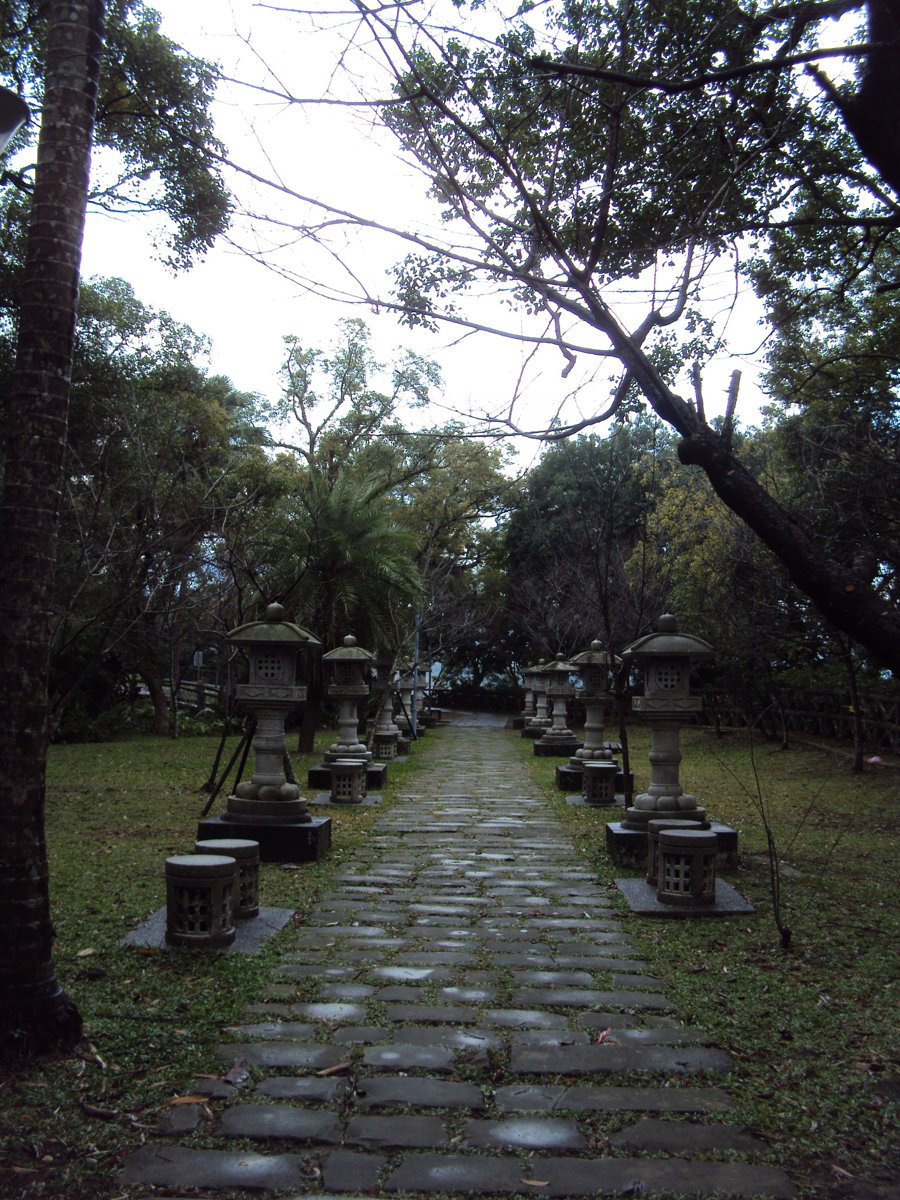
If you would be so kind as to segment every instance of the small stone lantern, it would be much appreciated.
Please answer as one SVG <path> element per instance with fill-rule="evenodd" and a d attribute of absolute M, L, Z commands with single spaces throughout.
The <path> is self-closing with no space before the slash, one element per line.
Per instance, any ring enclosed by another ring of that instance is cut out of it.
<path fill-rule="evenodd" d="M 635 641 L 623 653 L 625 662 L 638 662 L 644 669 L 644 695 L 633 697 L 632 708 L 651 723 L 651 747 L 650 754 L 651 782 L 647 792 L 635 798 L 634 806 L 626 812 L 626 823 L 645 825 L 650 818 L 683 815 L 685 819 L 705 820 L 705 811 L 699 808 L 695 797 L 684 793 L 679 779 L 680 749 L 680 730 L 702 706 L 701 698 L 690 696 L 690 671 L 692 663 L 710 660 L 713 654 L 712 646 L 698 637 L 678 632 L 675 616 L 665 614 L 659 618 L 657 631 Z"/>
<path fill-rule="evenodd" d="M 236 697 L 254 714 L 256 725 L 252 741 L 255 768 L 251 778 L 238 784 L 228 799 L 225 815 L 200 821 L 197 838 L 252 837 L 260 843 L 260 857 L 265 861 L 306 861 L 320 858 L 330 844 L 330 822 L 312 819 L 298 786 L 288 781 L 284 767 L 286 752 L 283 726 L 289 709 L 306 699 L 307 687 L 296 682 L 297 653 L 321 647 L 319 641 L 308 631 L 285 619 L 285 609 L 275 602 L 267 607 L 264 620 L 249 622 L 232 631 L 225 640 L 245 651 L 249 660 L 249 680 L 236 688 Z"/>
<path fill-rule="evenodd" d="M 364 674 L 376 657 L 373 653 L 359 646 L 352 635 L 346 635 L 341 646 L 323 655 L 322 661 L 329 664 L 332 670 L 333 681 L 328 687 L 328 696 L 338 704 L 338 741 L 326 752 L 325 761 L 357 759 L 367 761 L 371 760 L 372 754 L 358 738 L 358 703 L 369 695 L 369 688 Z"/>

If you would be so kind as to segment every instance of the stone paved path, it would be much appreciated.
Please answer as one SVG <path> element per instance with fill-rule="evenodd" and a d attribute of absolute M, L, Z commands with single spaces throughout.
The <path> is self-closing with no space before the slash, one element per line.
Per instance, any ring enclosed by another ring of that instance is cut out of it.
<path fill-rule="evenodd" d="M 220 1080 L 197 1083 L 210 1102 L 172 1109 L 169 1125 L 126 1162 L 122 1182 L 178 1194 L 178 1189 L 269 1189 L 306 1197 L 417 1194 L 561 1197 L 612 1195 L 791 1197 L 792 1187 L 783 1172 L 758 1161 L 764 1146 L 729 1119 L 734 1102 L 720 1084 L 731 1060 L 699 1031 L 680 1025 L 660 984 L 637 959 L 603 889 L 596 885 L 569 838 L 533 788 L 510 736 L 475 725 L 435 730 L 420 745 L 414 791 L 382 816 L 367 850 L 342 874 L 340 884 L 287 939 L 277 985 L 218 1050 L 224 1073 L 237 1062 L 250 1064 L 250 1081 L 239 1089 Z"/>

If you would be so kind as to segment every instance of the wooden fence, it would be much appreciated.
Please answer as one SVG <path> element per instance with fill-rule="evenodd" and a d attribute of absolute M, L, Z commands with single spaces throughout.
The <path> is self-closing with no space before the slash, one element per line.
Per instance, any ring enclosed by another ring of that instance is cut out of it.
<path fill-rule="evenodd" d="M 764 710 L 748 715 L 746 708 L 726 694 L 715 691 L 705 691 L 703 715 L 706 723 L 736 727 L 752 726 L 771 739 L 780 739 L 785 731 L 805 734 L 830 740 L 852 743 L 854 738 L 854 714 L 848 693 L 824 690 L 783 689 Z M 859 698 L 866 745 L 871 748 L 900 752 L 900 696 L 890 697 L 863 693 Z"/>

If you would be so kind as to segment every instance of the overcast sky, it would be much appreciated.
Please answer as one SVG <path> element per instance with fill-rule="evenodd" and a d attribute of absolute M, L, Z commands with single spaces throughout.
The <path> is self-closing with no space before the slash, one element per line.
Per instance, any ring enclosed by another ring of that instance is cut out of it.
<path fill-rule="evenodd" d="M 212 340 L 211 370 L 228 375 L 239 388 L 275 397 L 285 334 L 297 334 L 305 345 L 327 345 L 341 316 L 360 316 L 370 324 L 380 358 L 389 359 L 395 347 L 409 346 L 439 361 L 445 380 L 445 411 L 433 410 L 431 420 L 443 420 L 458 411 L 497 411 L 511 398 L 526 353 L 518 345 L 482 337 L 460 341 L 458 331 L 426 336 L 403 329 L 392 316 L 323 300 L 257 264 L 222 240 L 202 264 L 176 277 L 153 257 L 152 226 L 139 218 L 90 215 L 82 258 L 84 275 L 119 275 L 131 282 L 140 300 L 166 310 Z M 215 112 L 218 133 L 234 159 L 267 175 L 278 173 L 292 189 L 402 225 L 426 224 L 434 216 L 425 198 L 425 183 L 396 160 L 391 146 L 372 134 L 371 118 L 344 109 L 288 106 L 228 85 L 221 90 Z M 285 15 L 255 8 L 249 0 L 186 3 L 182 0 L 154 0 L 163 20 L 163 32 L 192 52 L 222 63 L 228 76 L 262 79 L 271 71 L 296 96 L 320 96 L 327 92 L 347 27 L 342 17 L 309 36 Z M 755 419 L 758 398 L 751 361 L 724 354 L 706 371 L 709 412 L 721 411 L 731 370 L 744 370 L 741 411 L 746 422 Z M 528 387 L 526 414 L 536 426 L 547 419 L 569 385 L 561 383 L 562 360 L 552 352 Z M 403 255 L 402 247 L 348 236 L 346 252 L 361 268 L 378 275 Z M 760 338 L 753 308 L 749 307 L 733 328 L 732 344 L 737 356 L 751 354 Z M 582 413 L 602 408 L 607 390 L 603 384 L 586 388 L 579 401 Z M 283 260 L 302 276 L 311 247 L 299 240 Z M 244 195 L 256 207 L 276 208 L 273 194 Z M 722 307 L 728 304 L 730 280 L 725 270 L 721 278 Z M 341 273 L 326 266 L 324 273 L 338 289 L 344 285 Z M 620 298 L 622 315 L 628 322 L 628 297 Z M 308 269 L 323 278 L 322 259 Z"/>

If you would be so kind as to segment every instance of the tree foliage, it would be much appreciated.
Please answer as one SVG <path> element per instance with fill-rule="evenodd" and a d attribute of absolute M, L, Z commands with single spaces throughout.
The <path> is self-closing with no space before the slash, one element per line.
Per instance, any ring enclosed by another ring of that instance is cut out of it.
<path fill-rule="evenodd" d="M 861 278 L 875 244 L 897 244 L 896 147 L 859 133 L 897 93 L 891 64 L 898 42 L 896 5 L 876 0 L 867 5 L 874 36 L 833 30 L 831 18 L 866 14 L 859 2 L 741 7 L 735 0 L 585 4 L 571 0 L 507 11 L 476 4 L 450 12 L 413 5 L 368 6 L 360 0 L 357 43 L 384 63 L 393 94 L 374 101 L 386 127 L 425 176 L 445 219 L 440 230 L 394 229 L 410 251 L 397 268 L 393 297 L 367 293 L 365 299 L 391 305 L 411 322 L 481 326 L 473 298 L 497 292 L 544 322 L 536 340 L 556 344 L 566 374 L 587 356 L 623 372 L 568 432 L 609 419 L 637 390 L 678 435 L 681 461 L 702 467 L 719 498 L 759 536 L 828 620 L 854 637 L 880 664 L 899 670 L 900 618 L 889 597 L 828 545 L 762 486 L 736 453 L 733 440 L 735 385 L 723 426 L 707 421 L 702 366 L 718 349 L 703 308 L 711 268 L 755 258 L 759 279 L 773 247 L 779 247 L 768 294 L 791 288 L 814 290 L 817 269 L 827 263 L 839 288 Z M 643 295 L 642 311 L 626 323 L 616 310 L 624 286 Z M 869 280 L 890 307 L 897 301 L 895 281 L 874 273 Z M 691 399 L 673 390 L 687 368 L 691 368 Z M 373 223 L 364 216 L 330 210 L 338 222 Z M 353 83 L 350 49 L 341 59 Z"/>
<path fill-rule="evenodd" d="M 207 251 L 227 226 L 231 204 L 219 163 L 223 148 L 215 135 L 210 109 L 218 72 L 213 64 L 184 52 L 160 32 L 160 15 L 140 0 L 108 0 L 96 118 L 90 202 L 109 211 L 132 214 L 161 214 L 169 227 L 162 237 L 161 253 L 173 268 L 184 268 Z M 43 103 L 43 77 L 50 6 L 46 0 L 5 0 L 0 6 L 0 77 L 6 85 L 24 95 L 39 118 Z M 30 191 L 33 166 L 25 164 L 6 177 L 26 193 Z M 18 136 L 20 147 L 32 134 L 27 130 Z"/>

